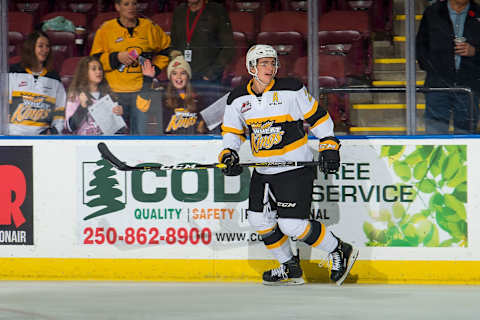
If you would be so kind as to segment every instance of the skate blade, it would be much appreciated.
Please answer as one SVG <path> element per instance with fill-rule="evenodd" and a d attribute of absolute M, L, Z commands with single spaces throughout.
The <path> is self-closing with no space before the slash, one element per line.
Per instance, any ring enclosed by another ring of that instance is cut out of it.
<path fill-rule="evenodd" d="M 281 280 L 283 281 L 271 282 L 263 281 L 263 284 L 269 286 L 288 286 L 303 285 L 305 282 L 303 278 L 289 278 L 291 279 Z"/>
<path fill-rule="evenodd" d="M 337 286 L 341 286 L 348 275 L 355 262 L 357 258 L 359 253 L 359 249 L 355 248 L 352 248 L 352 252 L 349 258 L 347 265 L 347 269 L 344 274 L 340 279 L 336 281 Z"/>

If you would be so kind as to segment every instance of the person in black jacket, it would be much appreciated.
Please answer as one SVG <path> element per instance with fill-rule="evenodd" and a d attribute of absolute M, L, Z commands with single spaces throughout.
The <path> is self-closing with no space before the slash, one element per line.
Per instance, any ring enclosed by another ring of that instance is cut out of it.
<path fill-rule="evenodd" d="M 201 95 L 207 105 L 218 99 L 222 95 L 221 81 L 225 67 L 231 62 L 235 54 L 235 44 L 233 38 L 232 26 L 227 12 L 225 8 L 222 4 L 204 0 L 190 0 L 179 5 L 174 11 L 171 30 L 172 48 L 181 52 L 191 67 L 192 71 L 192 84 L 196 92 Z"/>
<path fill-rule="evenodd" d="M 480 88 L 480 8 L 474 1 L 464 0 L 440 0 L 425 9 L 416 38 L 416 53 L 420 68 L 427 72 L 425 87 L 434 88 L 443 88 L 464 87 L 471 88 L 474 93 L 474 104 L 471 111 L 469 95 L 459 92 L 432 92 L 426 93 L 425 127 L 427 134 L 448 134 L 450 119 L 453 113 L 453 125 L 455 134 L 476 133 L 478 118 L 478 95 Z"/>

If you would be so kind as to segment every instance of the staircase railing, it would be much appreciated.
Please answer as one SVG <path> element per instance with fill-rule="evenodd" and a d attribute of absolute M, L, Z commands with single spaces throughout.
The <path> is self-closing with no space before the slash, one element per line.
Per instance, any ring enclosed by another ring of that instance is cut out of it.
<path fill-rule="evenodd" d="M 335 88 L 322 88 L 318 89 L 320 94 L 333 93 L 340 93 L 344 94 L 351 93 L 391 93 L 406 92 L 408 88 L 404 87 L 357 87 Z M 448 88 L 436 88 L 416 87 L 416 92 L 428 93 L 429 92 L 449 92 L 454 93 L 454 92 L 466 94 L 469 96 L 470 105 L 468 111 L 469 129 L 470 133 L 474 134 L 474 120 L 473 116 L 474 108 L 474 96 L 473 91 L 469 88 L 460 87 Z M 407 132 L 409 132 L 412 134 L 416 132 L 416 128 L 408 128 Z"/>

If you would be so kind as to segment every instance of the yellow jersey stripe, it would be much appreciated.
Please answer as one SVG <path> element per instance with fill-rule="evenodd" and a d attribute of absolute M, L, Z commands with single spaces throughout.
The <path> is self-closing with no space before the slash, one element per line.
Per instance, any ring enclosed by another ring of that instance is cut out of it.
<path fill-rule="evenodd" d="M 249 125 L 259 122 L 273 121 L 277 123 L 280 123 L 290 121 L 295 121 L 291 115 L 289 114 L 284 114 L 286 115 L 272 116 L 263 118 L 247 119 L 246 122 Z"/>
<path fill-rule="evenodd" d="M 323 241 L 325 234 L 325 226 L 322 222 L 321 224 L 321 232 L 318 238 L 312 246 L 315 247 L 316 247 Z"/>
<path fill-rule="evenodd" d="M 262 235 L 266 234 L 274 230 L 276 226 L 277 225 L 273 226 L 272 228 L 264 229 L 266 230 L 261 230 L 257 231 L 257 234 Z"/>
<path fill-rule="evenodd" d="M 330 118 L 329 114 L 327 113 L 325 116 L 316 121 L 316 123 L 311 127 L 312 129 L 318 126 L 326 121 Z"/>
<path fill-rule="evenodd" d="M 243 135 L 244 134 L 244 130 L 240 130 L 232 127 L 229 127 L 222 125 L 221 130 L 222 128 L 222 134 L 225 133 L 231 133 L 239 135 Z"/>
<path fill-rule="evenodd" d="M 315 100 L 315 102 L 311 110 L 304 115 L 305 120 L 306 119 L 312 116 L 317 111 L 318 107 L 318 101 Z"/>
<path fill-rule="evenodd" d="M 281 246 L 288 240 L 288 236 L 284 235 L 280 240 L 275 243 L 268 245 L 266 245 L 267 249 L 272 249 L 279 248 Z"/>
<path fill-rule="evenodd" d="M 306 134 L 304 137 L 290 144 L 285 146 L 281 149 L 271 150 L 263 150 L 256 152 L 255 153 L 252 149 L 252 152 L 255 157 L 264 157 L 279 156 L 296 149 L 306 144 L 308 140 L 308 136 Z"/>
<path fill-rule="evenodd" d="M 308 234 L 311 229 L 311 225 L 309 221 L 304 231 L 301 235 L 296 238 L 299 239 L 304 239 L 304 237 Z"/>

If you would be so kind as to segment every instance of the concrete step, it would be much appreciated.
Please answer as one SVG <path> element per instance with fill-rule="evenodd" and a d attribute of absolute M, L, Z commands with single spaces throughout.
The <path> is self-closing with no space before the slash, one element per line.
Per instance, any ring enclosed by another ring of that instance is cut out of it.
<path fill-rule="evenodd" d="M 375 81 L 405 81 L 406 79 L 405 71 L 377 71 L 374 73 L 374 77 Z M 425 79 L 426 73 L 423 71 L 417 71 L 416 74 L 416 80 L 419 81 L 424 81 Z"/>
<path fill-rule="evenodd" d="M 373 94 L 372 98 L 372 103 L 375 104 L 404 104 L 406 101 L 406 93 L 376 93 L 378 94 Z M 416 103 L 419 104 L 423 104 L 425 103 L 424 94 L 418 93 L 417 92 L 416 99 Z"/>
<path fill-rule="evenodd" d="M 406 130 L 406 110 L 401 108 L 397 109 L 352 109 L 350 113 L 351 121 L 353 127 L 349 129 L 351 134 L 404 134 Z M 418 108 L 416 114 L 416 124 L 420 131 L 424 127 L 424 123 L 423 119 L 424 109 Z"/>
<path fill-rule="evenodd" d="M 405 33 L 405 23 L 406 15 L 402 14 L 399 14 L 394 16 L 393 25 L 393 34 L 398 35 L 404 35 Z M 418 29 L 422 15 L 416 15 L 415 18 L 415 23 L 416 31 L 417 33 Z"/>
<path fill-rule="evenodd" d="M 374 61 L 374 69 L 373 67 L 374 73 L 375 73 L 379 71 L 400 72 L 405 72 L 406 68 L 405 67 L 406 59 L 404 58 L 375 58 Z M 416 70 L 418 71 L 422 71 L 419 67 L 417 61 L 416 63 Z"/>
<path fill-rule="evenodd" d="M 408 0 L 394 0 L 393 5 L 393 10 L 394 14 L 405 14 L 405 9 L 406 1 Z M 431 1 L 425 0 L 415 0 L 415 13 L 418 14 L 422 14 L 427 6 L 430 5 Z"/>

